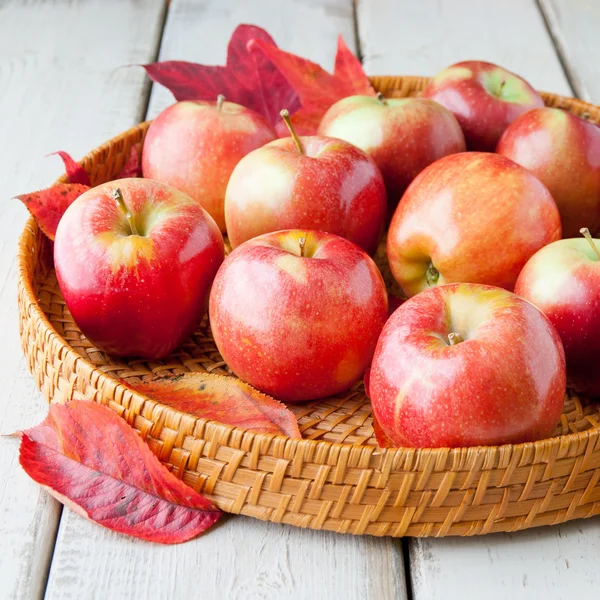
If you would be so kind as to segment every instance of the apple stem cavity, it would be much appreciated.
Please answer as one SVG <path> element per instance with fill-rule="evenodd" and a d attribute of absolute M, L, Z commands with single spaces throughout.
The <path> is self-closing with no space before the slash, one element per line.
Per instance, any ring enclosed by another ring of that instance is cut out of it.
<path fill-rule="evenodd" d="M 429 286 L 435 286 L 439 279 L 439 271 L 434 267 L 432 263 L 430 263 L 427 269 L 426 274 L 426 281 Z"/>
<path fill-rule="evenodd" d="M 598 259 L 600 260 L 600 252 L 595 244 L 588 228 L 586 227 L 580 229 L 580 232 L 585 238 L 588 242 L 592 248 Z"/>
<path fill-rule="evenodd" d="M 448 334 L 448 342 L 450 346 L 452 346 L 460 343 L 464 341 L 464 339 L 459 332 L 452 332 Z"/>
<path fill-rule="evenodd" d="M 304 155 L 304 151 L 299 137 L 296 133 L 293 127 L 289 113 L 288 109 L 284 109 L 280 111 L 280 116 L 281 116 L 289 131 L 299 153 Z"/>
<path fill-rule="evenodd" d="M 216 105 L 217 109 L 220 111 L 222 108 L 223 104 L 225 100 L 225 96 L 223 94 L 219 94 L 217 98 Z"/>
<path fill-rule="evenodd" d="M 115 188 L 112 193 L 112 195 L 116 202 L 117 206 L 124 214 L 126 218 L 129 225 L 130 229 L 132 235 L 139 235 L 131 212 L 125 203 L 123 195 L 120 188 Z"/>
<path fill-rule="evenodd" d="M 376 96 L 377 100 L 382 104 L 385 106 L 387 106 L 387 101 L 384 95 L 380 92 L 378 92 Z"/>
<path fill-rule="evenodd" d="M 300 256 L 303 257 L 305 256 L 304 252 L 305 250 L 306 238 L 304 237 L 300 237 L 298 240 L 299 248 L 300 246 Z"/>

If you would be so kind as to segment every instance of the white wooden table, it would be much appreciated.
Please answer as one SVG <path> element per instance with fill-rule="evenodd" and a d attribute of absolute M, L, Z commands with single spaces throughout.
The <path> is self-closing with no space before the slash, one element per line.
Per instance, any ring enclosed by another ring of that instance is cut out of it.
<path fill-rule="evenodd" d="M 539 88 L 600 103 L 600 0 L 585 0 L 213 0 L 0 0 L 0 383 L 0 434 L 26 428 L 42 420 L 47 409 L 22 359 L 17 329 L 15 250 L 27 211 L 11 195 L 48 185 L 61 171 L 58 158 L 44 158 L 44 154 L 61 148 L 78 157 L 118 132 L 154 115 L 172 101 L 169 93 L 150 86 L 140 68 L 118 69 L 122 66 L 176 58 L 222 65 L 229 35 L 240 21 L 265 26 L 280 46 L 331 67 L 338 33 L 360 54 L 368 74 L 430 74 L 459 59 L 486 59 L 517 71 Z M 479 538 L 414 539 L 398 540 L 346 536 L 297 529 L 239 517 L 226 519 L 207 535 L 181 546 L 165 547 L 125 538 L 86 521 L 61 506 L 31 482 L 18 466 L 18 440 L 0 437 L 0 598 L 228 598 L 471 599 L 600 598 L 600 518 L 555 527 Z"/>

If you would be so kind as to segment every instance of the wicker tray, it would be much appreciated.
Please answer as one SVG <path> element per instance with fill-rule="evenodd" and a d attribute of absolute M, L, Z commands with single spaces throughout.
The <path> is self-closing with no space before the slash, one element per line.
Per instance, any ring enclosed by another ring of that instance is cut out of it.
<path fill-rule="evenodd" d="M 214 501 L 224 511 L 244 514 L 264 520 L 344 533 L 398 536 L 474 535 L 553 524 L 600 513 L 600 406 L 570 396 L 554 437 L 536 443 L 453 449 L 379 449 L 373 436 L 370 405 L 360 384 L 344 394 L 317 402 L 291 407 L 298 418 L 304 440 L 254 433 L 194 417 L 141 397 L 119 383 L 119 377 L 134 385 L 138 380 L 192 371 L 204 371 L 227 374 L 227 367 L 215 347 L 207 322 L 167 360 L 153 362 L 115 359 L 93 347 L 76 327 L 60 294 L 52 264 L 51 245 L 30 218 L 22 234 L 18 254 L 18 292 L 22 346 L 40 389 L 49 400 L 63 402 L 73 398 L 91 399 L 109 405 L 143 436 L 160 459 L 178 476 Z M 148 126 L 145 122 L 101 146 L 81 160 L 95 185 L 109 180 L 124 166 L 132 146 L 141 144 Z M 384 95 L 399 97 L 417 94 L 429 80 L 415 77 L 373 77 L 372 82 Z M 543 94 L 547 103 L 600 122 L 600 108 L 551 94 Z M 391 283 L 383 251 L 377 257 L 386 278 Z"/>

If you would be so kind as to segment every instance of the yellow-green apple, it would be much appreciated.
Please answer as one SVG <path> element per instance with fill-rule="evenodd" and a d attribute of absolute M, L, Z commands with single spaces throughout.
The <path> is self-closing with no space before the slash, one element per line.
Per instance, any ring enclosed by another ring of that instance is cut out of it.
<path fill-rule="evenodd" d="M 423 92 L 423 96 L 434 100 L 444 106 L 454 114 L 461 126 L 470 150 L 494 151 L 502 133 L 517 117 L 531 109 L 545 106 L 541 96 L 521 77 L 497 65 L 481 61 L 465 61 L 451 65 L 436 75 Z"/>
<path fill-rule="evenodd" d="M 184 192 L 198 202 L 214 219 L 221 230 L 225 233 L 224 205 L 225 191 L 230 176 L 235 166 L 245 155 L 277 137 L 276 133 L 264 117 L 253 111 L 237 104 L 224 101 L 221 96 L 217 102 L 195 101 L 181 101 L 165 109 L 150 125 L 143 145 L 142 156 L 142 171 L 144 177 L 161 181 Z"/>
<path fill-rule="evenodd" d="M 594 235 L 600 233 L 600 127 L 562 110 L 554 108 L 539 108 L 528 112 L 518 118 L 506 129 L 497 146 L 497 152 L 520 164 L 536 175 L 547 187 L 557 204 L 561 217 L 563 238 L 576 237 L 582 227 L 587 226 Z"/>
<path fill-rule="evenodd" d="M 547 316 L 557 329 L 564 346 L 570 385 L 579 391 L 596 397 L 600 396 L 600 239 L 593 240 L 590 235 L 589 239 L 577 238 L 557 241 L 541 249 L 527 262 L 516 283 L 515 292 L 537 306 Z"/>
<path fill-rule="evenodd" d="M 372 157 L 382 173 L 386 186 L 390 208 L 394 208 L 410 183 L 421 170 L 441 157 L 466 150 L 464 137 L 459 124 L 450 111 L 432 100 L 416 98 L 387 99 L 380 95 L 376 97 L 368 96 L 353 96 L 342 99 L 331 106 L 321 121 L 318 134 L 343 139 L 359 147 Z"/>
<path fill-rule="evenodd" d="M 425 169 L 413 182 L 403 197 L 392 219 L 387 237 L 387 251 L 392 274 L 409 297 L 431 286 L 456 282 L 480 283 L 498 286 L 511 290 L 523 266 L 536 251 L 561 237 L 560 219 L 557 207 L 545 186 L 531 173 L 511 160 L 497 154 L 466 152 L 442 158 Z"/>
<path fill-rule="evenodd" d="M 228 236 L 233 248 L 250 239 L 262 234 L 285 229 L 309 228 L 326 231 L 343 237 L 355 243 L 369 253 L 374 255 L 383 229 L 386 211 L 386 193 L 382 177 L 373 160 L 357 147 L 341 140 L 318 136 L 297 137 L 291 128 L 293 136 L 271 142 L 247 155 L 235 167 L 226 190 L 225 217 Z M 289 121 L 289 117 L 284 110 L 284 118 Z"/>
<path fill-rule="evenodd" d="M 379 339 L 368 378 L 368 392 L 377 422 L 394 446 L 425 447 L 458 447 L 527 442 L 545 438 L 551 435 L 560 418 L 565 398 L 565 357 L 559 336 L 550 321 L 532 304 L 503 289 L 475 284 L 449 284 L 428 290 L 410 299 L 394 312 L 385 326 Z"/>
<path fill-rule="evenodd" d="M 67 306 L 80 329 L 95 346 L 111 354 L 155 359 L 166 355 L 192 333 L 205 312 L 210 286 L 224 257 L 223 237 L 213 219 L 198 203 L 180 191 L 158 182 L 144 179 L 122 179 L 100 185 L 82 194 L 67 210 L 60 221 L 56 234 L 54 256 L 57 278 Z"/>
<path fill-rule="evenodd" d="M 314 230 L 287 230 L 259 236 L 242 244 L 227 257 L 216 276 L 210 297 L 210 323 L 215 342 L 223 358 L 236 375 L 259 389 L 284 401 L 297 402 L 329 396 L 347 389 L 361 378 L 371 360 L 378 337 L 387 318 L 387 296 L 383 279 L 373 260 L 356 245 L 336 235 Z"/>

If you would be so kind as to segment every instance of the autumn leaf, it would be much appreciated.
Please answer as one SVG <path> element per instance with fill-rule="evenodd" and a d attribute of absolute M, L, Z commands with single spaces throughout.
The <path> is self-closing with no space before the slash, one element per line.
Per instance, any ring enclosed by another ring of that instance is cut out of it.
<path fill-rule="evenodd" d="M 251 52 L 261 53 L 270 60 L 291 85 L 298 95 L 302 106 L 294 115 L 294 126 L 300 135 L 313 135 L 316 131 L 322 116 L 332 104 L 345 97 L 358 94 L 367 95 L 375 95 L 375 91 L 370 84 L 358 60 L 351 61 L 348 56 L 350 52 L 340 36 L 338 43 L 338 49 L 336 59 L 336 72 L 332 75 L 313 62 L 282 50 L 276 46 L 259 39 L 252 41 L 249 45 Z M 278 133 L 283 131 L 279 125 Z"/>
<path fill-rule="evenodd" d="M 183 542 L 197 536 L 217 521 L 221 514 L 207 499 L 177 478 L 163 466 L 138 434 L 109 408 L 92 402 L 73 401 L 66 405 L 52 404 L 46 419 L 39 425 L 21 434 L 20 462 L 25 471 L 51 494 L 79 514 L 112 530 L 150 541 L 168 544 Z"/>
<path fill-rule="evenodd" d="M 131 178 L 142 177 L 142 172 L 140 152 L 136 146 L 132 146 L 130 150 L 130 154 L 128 159 L 124 166 L 114 178 L 114 179 Z"/>
<path fill-rule="evenodd" d="M 91 182 L 88 174 L 79 163 L 78 163 L 67 153 L 63 151 L 58 151 L 48 155 L 48 156 L 57 155 L 61 158 L 64 164 L 69 183 L 90 186 Z"/>
<path fill-rule="evenodd" d="M 89 188 L 87 185 L 75 183 L 69 184 L 58 183 L 49 188 L 35 192 L 15 196 L 23 202 L 43 232 L 50 240 L 54 240 L 58 224 L 62 216 L 68 207 L 72 202 Z"/>
<path fill-rule="evenodd" d="M 302 438 L 295 416 L 282 403 L 258 391 L 236 378 L 204 373 L 188 373 L 175 377 L 140 383 L 130 387 L 156 401 L 176 409 L 199 417 L 216 421 L 260 433 L 283 434 L 293 438 Z"/>
<path fill-rule="evenodd" d="M 243 105 L 263 115 L 273 126 L 280 121 L 279 112 L 283 107 L 288 107 L 291 113 L 300 107 L 297 94 L 285 78 L 264 56 L 255 55 L 246 50 L 250 40 L 258 39 L 266 44 L 275 46 L 273 39 L 264 29 L 249 25 L 241 25 L 236 28 L 229 42 L 226 66 L 209 66 L 182 61 L 164 61 L 144 66 L 149 77 L 169 89 L 177 100 L 202 100 L 215 101 L 219 94 L 223 94 L 227 100 Z"/>

